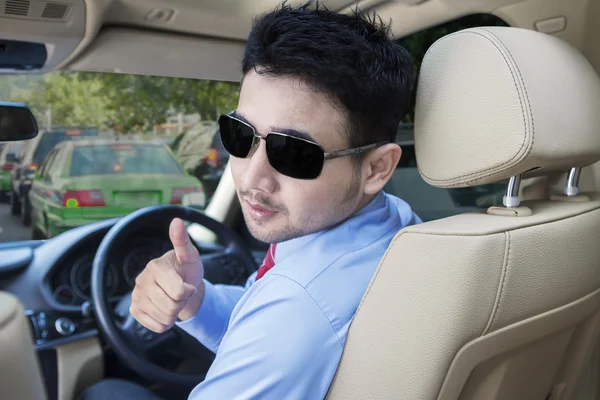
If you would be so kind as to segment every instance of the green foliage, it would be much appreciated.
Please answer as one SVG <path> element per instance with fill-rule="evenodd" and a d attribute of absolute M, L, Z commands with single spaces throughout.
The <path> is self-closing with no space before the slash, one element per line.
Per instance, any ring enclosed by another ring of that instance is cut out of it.
<path fill-rule="evenodd" d="M 28 104 L 40 122 L 44 121 L 44 114 L 48 107 L 52 113 L 52 120 L 54 125 L 76 125 L 105 126 L 110 117 L 107 106 L 107 101 L 101 96 L 102 84 L 98 79 L 90 80 L 81 80 L 76 73 L 61 72 L 45 75 L 43 80 L 38 81 L 37 85 L 29 89 L 22 90 L 15 96 L 17 100 Z"/>
<path fill-rule="evenodd" d="M 154 76 L 103 74 L 99 77 L 104 83 L 105 90 L 104 94 L 109 100 L 110 108 L 115 114 L 115 124 L 121 124 L 116 130 L 148 130 L 154 125 L 165 121 L 167 115 L 182 112 L 186 114 L 198 113 L 205 120 L 216 120 L 219 114 L 234 109 L 238 100 L 239 84 L 235 83 Z"/>
<path fill-rule="evenodd" d="M 31 89 L 37 85 L 39 81 L 43 79 L 43 75 L 35 75 L 8 75 L 0 76 L 0 101 L 10 101 L 19 91 Z"/>
<path fill-rule="evenodd" d="M 238 101 L 239 84 L 235 83 L 164 77 L 86 72 L 59 72 L 36 77 L 36 80 L 28 80 L 21 76 L 0 76 L 0 99 L 4 100 L 25 102 L 31 108 L 42 125 L 47 108 L 51 110 L 53 125 L 92 125 L 104 129 L 113 129 L 119 132 L 146 131 L 152 130 L 153 126 L 164 122 L 168 116 L 178 112 L 189 113 L 199 113 L 202 119 L 215 120 L 220 114 L 234 109 Z"/>

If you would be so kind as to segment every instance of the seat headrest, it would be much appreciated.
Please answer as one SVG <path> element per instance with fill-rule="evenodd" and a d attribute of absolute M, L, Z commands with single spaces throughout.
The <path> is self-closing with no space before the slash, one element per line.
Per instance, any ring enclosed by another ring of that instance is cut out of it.
<path fill-rule="evenodd" d="M 530 30 L 505 27 L 486 27 L 462 30 L 444 37 L 433 44 L 423 59 L 418 85 L 415 115 L 415 146 L 417 162 L 422 176 L 429 184 L 440 187 L 460 187 L 496 182 L 518 174 L 537 175 L 588 165 L 600 160 L 600 79 L 591 65 L 579 51 L 557 38 Z"/>

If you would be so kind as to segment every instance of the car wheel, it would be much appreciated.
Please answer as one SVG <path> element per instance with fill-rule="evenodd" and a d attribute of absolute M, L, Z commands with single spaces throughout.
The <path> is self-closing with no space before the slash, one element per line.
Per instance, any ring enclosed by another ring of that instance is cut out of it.
<path fill-rule="evenodd" d="M 10 203 L 11 207 L 11 214 L 15 216 L 16 216 L 20 215 L 21 209 L 19 200 L 14 190 L 11 189 Z"/>
<path fill-rule="evenodd" d="M 9 196 L 7 191 L 0 191 L 0 203 L 7 203 L 9 200 Z"/>
<path fill-rule="evenodd" d="M 21 204 L 21 222 L 26 226 L 30 226 L 31 224 L 31 205 L 30 201 L 26 198 L 25 198 L 20 202 Z"/>

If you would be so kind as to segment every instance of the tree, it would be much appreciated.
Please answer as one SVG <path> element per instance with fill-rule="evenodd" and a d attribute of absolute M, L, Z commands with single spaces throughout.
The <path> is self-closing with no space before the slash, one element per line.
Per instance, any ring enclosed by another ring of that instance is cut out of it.
<path fill-rule="evenodd" d="M 46 109 L 50 108 L 52 115 L 52 125 L 86 125 L 100 127 L 104 126 L 111 120 L 111 113 L 106 100 L 102 94 L 103 87 L 101 81 L 97 79 L 81 80 L 77 73 L 61 72 L 44 75 L 44 79 L 39 81 L 33 88 L 19 91 L 12 99 L 26 104 L 31 108 L 38 121 L 43 121 Z"/>
<path fill-rule="evenodd" d="M 0 101 L 14 101 L 15 96 L 20 92 L 26 90 L 30 90 L 38 85 L 39 81 L 43 80 L 43 76 L 36 74 L 28 74 L 24 75 L 4 75 L 0 76 Z"/>
<path fill-rule="evenodd" d="M 110 127 L 120 132 L 142 131 L 151 129 L 155 124 L 164 122 L 171 107 L 172 101 L 160 90 L 157 80 L 161 78 L 149 76 L 104 73 L 95 75 L 92 79 L 99 79 L 102 83 L 101 93 L 108 103 L 108 109 L 111 113 Z M 85 75 L 83 79 L 89 79 Z"/>
<path fill-rule="evenodd" d="M 92 125 L 101 128 L 107 127 L 123 133 L 151 130 L 154 125 L 164 122 L 169 115 L 177 112 L 190 113 L 198 113 L 204 120 L 215 120 L 222 113 L 232 110 L 237 104 L 239 88 L 239 83 L 152 76 L 87 72 L 59 72 L 35 77 L 34 81 L 25 76 L 11 76 L 0 80 L 0 98 L 27 103 L 39 120 L 43 122 L 46 109 L 51 108 L 53 125 Z"/>
<path fill-rule="evenodd" d="M 99 78 L 104 82 L 105 90 L 104 94 L 109 98 L 109 102 L 119 122 L 126 128 L 138 127 L 148 129 L 155 124 L 164 122 L 170 111 L 189 113 L 197 113 L 205 120 L 216 120 L 221 113 L 231 111 L 237 104 L 239 89 L 239 83 L 166 77 L 134 75 L 102 74 Z"/>
<path fill-rule="evenodd" d="M 216 120 L 220 114 L 229 112 L 235 108 L 237 104 L 239 96 L 239 83 L 226 82 L 202 80 L 193 80 L 177 78 L 169 82 L 170 97 L 172 98 L 174 107 L 188 113 L 199 113 L 204 120 Z"/>

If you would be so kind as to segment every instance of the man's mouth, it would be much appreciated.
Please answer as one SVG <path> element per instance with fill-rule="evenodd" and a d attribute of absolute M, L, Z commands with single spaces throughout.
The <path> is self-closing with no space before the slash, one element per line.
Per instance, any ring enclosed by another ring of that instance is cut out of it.
<path fill-rule="evenodd" d="M 263 220 L 271 217 L 277 213 L 277 211 L 258 203 L 253 203 L 245 199 L 246 205 L 247 203 L 249 213 L 254 219 Z"/>

